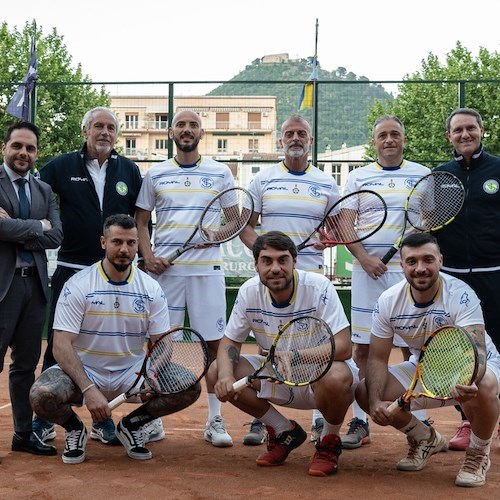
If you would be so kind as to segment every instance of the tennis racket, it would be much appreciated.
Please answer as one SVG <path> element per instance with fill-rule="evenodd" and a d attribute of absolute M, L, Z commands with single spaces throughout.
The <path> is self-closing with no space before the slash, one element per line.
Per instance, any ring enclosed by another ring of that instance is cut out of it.
<path fill-rule="evenodd" d="M 216 195 L 204 209 L 194 230 L 186 242 L 179 248 L 166 257 L 166 260 L 171 263 L 185 252 L 199 245 L 210 245 L 223 243 L 229 241 L 239 235 L 245 228 L 248 224 L 252 215 L 254 206 L 253 198 L 247 190 L 239 187 L 235 187 L 223 191 Z"/>
<path fill-rule="evenodd" d="M 254 373 L 239 380 L 233 384 L 233 391 L 240 391 L 255 379 L 271 379 L 290 386 L 306 386 L 317 381 L 327 373 L 333 362 L 335 354 L 335 346 L 334 337 L 328 324 L 320 318 L 309 316 L 301 316 L 292 320 L 280 328 L 266 357 L 259 367 Z"/>
<path fill-rule="evenodd" d="M 130 388 L 125 392 L 121 394 L 108 403 L 110 410 L 114 409 L 132 397 L 140 394 L 167 395 L 182 392 L 196 385 L 204 376 L 209 366 L 209 351 L 205 340 L 194 330 L 190 328 L 175 328 L 164 334 L 149 347 L 137 378 Z M 174 340 L 174 334 L 179 335 L 180 340 Z M 142 378 L 144 383 L 139 385 Z"/>
<path fill-rule="evenodd" d="M 453 387 L 458 384 L 463 385 L 471 385 L 475 378 L 478 370 L 478 353 L 476 345 L 471 335 L 464 329 L 457 326 L 443 326 L 433 332 L 422 347 L 413 379 L 407 391 L 397 400 L 389 405 L 388 410 L 391 414 L 395 414 L 413 399 L 424 397 L 440 400 L 446 400 L 451 399 L 450 393 Z M 417 384 L 421 385 L 418 389 Z"/>
<path fill-rule="evenodd" d="M 381 260 L 385 265 L 399 249 L 405 234 L 408 222 L 417 230 L 423 232 L 435 232 L 452 222 L 462 207 L 465 196 L 465 190 L 463 184 L 454 174 L 442 171 L 435 171 L 421 178 L 412 188 L 405 202 L 404 210 L 405 216 L 403 231 L 396 242 Z"/>
<path fill-rule="evenodd" d="M 298 251 L 313 245 L 319 241 L 326 246 L 335 246 L 341 244 L 345 245 L 361 241 L 371 236 L 383 226 L 387 216 L 387 209 L 385 201 L 378 193 L 368 190 L 361 190 L 349 194 L 339 199 L 326 214 L 321 222 L 305 240 L 296 247 Z M 310 242 L 313 237 L 314 241 Z"/>

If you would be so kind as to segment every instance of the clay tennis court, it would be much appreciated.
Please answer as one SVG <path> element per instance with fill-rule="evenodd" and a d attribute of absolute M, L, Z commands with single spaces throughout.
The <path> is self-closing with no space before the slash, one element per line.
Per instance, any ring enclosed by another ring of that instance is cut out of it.
<path fill-rule="evenodd" d="M 485 499 L 498 498 L 500 485 L 500 451 L 497 438 L 493 443 L 491 456 L 492 462 L 486 486 L 468 490 L 454 486 L 454 480 L 462 462 L 463 452 L 450 451 L 433 456 L 425 469 L 419 472 L 400 472 L 395 469 L 395 463 L 407 453 L 406 439 L 391 428 L 371 424 L 372 443 L 356 450 L 345 450 L 340 459 L 339 474 L 323 478 L 307 476 L 308 465 L 314 449 L 309 440 L 291 454 L 284 466 L 264 468 L 257 466 L 254 460 L 265 446 L 251 447 L 243 446 L 242 439 L 248 428 L 242 425 L 252 419 L 228 404 L 223 404 L 223 415 L 235 445 L 230 448 L 216 448 L 203 440 L 203 432 L 207 414 L 207 405 L 205 391 L 194 405 L 182 412 L 162 419 L 167 435 L 165 440 L 147 445 L 153 453 L 153 459 L 141 462 L 127 458 L 123 447 L 110 447 L 89 439 L 86 450 L 87 460 L 79 465 L 64 465 L 59 457 L 42 457 L 11 451 L 12 421 L 7 382 L 8 362 L 6 358 L 5 370 L 0 377 L 0 498 L 8 500 L 21 499 L 53 500 L 102 499 L 227 499 L 231 498 L 320 499 L 380 499 L 384 498 L 411 499 L 419 498 L 432 499 L 462 498 Z M 459 420 L 458 413 L 451 407 L 428 412 L 438 431 L 450 439 Z M 285 415 L 295 419 L 308 431 L 311 423 L 311 411 L 284 410 Z M 63 430 L 58 426 L 55 443 L 60 454 L 63 449 Z M 130 406 L 123 405 L 113 412 L 115 421 L 129 411 Z M 79 413 L 90 430 L 90 419 L 86 410 L 80 408 Z M 245 345 L 245 351 L 253 352 L 255 345 Z M 392 362 L 399 359 L 399 351 L 394 350 Z"/>

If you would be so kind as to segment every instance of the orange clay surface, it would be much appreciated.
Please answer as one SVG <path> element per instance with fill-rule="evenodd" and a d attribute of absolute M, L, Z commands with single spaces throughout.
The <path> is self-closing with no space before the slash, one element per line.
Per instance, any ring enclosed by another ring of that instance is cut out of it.
<path fill-rule="evenodd" d="M 122 446 L 110 447 L 88 439 L 85 463 L 77 465 L 64 465 L 60 457 L 63 447 L 63 429 L 58 427 L 55 441 L 59 454 L 55 457 L 42 457 L 11 451 L 12 421 L 7 382 L 8 360 L 0 377 L 0 499 L 74 500 L 79 499 L 105 500 L 120 499 L 231 499 L 235 498 L 258 499 L 262 498 L 285 499 L 424 499 L 487 499 L 500 498 L 500 452 L 498 438 L 493 443 L 491 456 L 492 464 L 485 487 L 468 489 L 454 487 L 454 480 L 463 460 L 463 452 L 450 451 L 433 456 L 424 470 L 417 472 L 400 472 L 395 469 L 396 462 L 407 454 L 406 438 L 394 429 L 371 424 L 372 443 L 355 450 L 345 450 L 341 456 L 338 474 L 324 478 L 307 476 L 307 468 L 315 448 L 309 440 L 291 454 L 284 465 L 275 467 L 258 467 L 254 458 L 264 450 L 264 446 L 249 447 L 242 444 L 242 438 L 249 428 L 242 425 L 252 419 L 226 402 L 223 406 L 223 416 L 235 445 L 229 448 L 216 448 L 203 440 L 203 432 L 207 414 L 206 391 L 194 405 L 182 412 L 162 419 L 167 434 L 165 440 L 149 444 L 154 459 L 141 462 L 128 458 Z M 460 417 L 453 407 L 430 411 L 428 416 L 434 420 L 436 429 L 449 439 L 454 433 Z M 311 421 L 311 411 L 283 409 L 286 415 L 296 420 L 309 432 Z M 115 422 L 128 411 L 126 404 L 114 411 Z M 83 407 L 78 410 L 90 432 L 90 417 Z M 393 350 L 392 362 L 400 360 L 399 351 Z M 245 352 L 254 352 L 255 345 L 244 345 Z M 346 421 L 352 416 L 349 409 Z"/>

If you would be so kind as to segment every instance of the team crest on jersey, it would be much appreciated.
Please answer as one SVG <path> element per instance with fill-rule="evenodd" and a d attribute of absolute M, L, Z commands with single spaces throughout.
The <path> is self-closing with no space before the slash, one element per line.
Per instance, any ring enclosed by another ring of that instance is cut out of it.
<path fill-rule="evenodd" d="M 122 181 L 118 181 L 116 185 L 116 192 L 122 196 L 126 196 L 128 192 L 128 187 L 126 183 Z"/>
<path fill-rule="evenodd" d="M 296 184 L 295 186 L 292 191 L 293 191 L 294 194 L 298 194 L 300 191 L 298 187 L 297 186 Z"/>
<path fill-rule="evenodd" d="M 217 328 L 218 332 L 222 332 L 224 330 L 225 326 L 225 322 L 224 318 L 220 317 L 217 321 Z"/>
<path fill-rule="evenodd" d="M 321 194 L 321 192 L 318 186 L 314 185 L 313 185 L 309 187 L 309 195 L 315 198 L 319 198 Z"/>
<path fill-rule="evenodd" d="M 214 182 L 212 178 L 206 177 L 202 177 L 200 180 L 200 186 L 203 188 L 207 189 L 211 189 L 213 186 Z"/>
<path fill-rule="evenodd" d="M 388 186 L 390 188 L 394 188 L 395 186 L 395 182 L 394 184 L 393 179 L 390 179 L 390 183 L 389 181 Z"/>
<path fill-rule="evenodd" d="M 145 310 L 145 304 L 143 299 L 141 298 L 136 298 L 133 305 L 134 307 L 134 312 L 137 313 L 143 313 Z"/>
<path fill-rule="evenodd" d="M 497 180 L 493 179 L 489 179 L 483 183 L 483 189 L 486 194 L 496 194 L 499 190 L 499 183 Z"/>
<path fill-rule="evenodd" d="M 412 189 L 416 182 L 415 179 L 410 178 L 406 178 L 404 184 L 406 189 Z"/>
<path fill-rule="evenodd" d="M 447 315 L 439 315 L 433 318 L 434 328 L 438 328 L 448 324 L 448 318 L 444 316 L 449 316 L 449 314 Z"/>

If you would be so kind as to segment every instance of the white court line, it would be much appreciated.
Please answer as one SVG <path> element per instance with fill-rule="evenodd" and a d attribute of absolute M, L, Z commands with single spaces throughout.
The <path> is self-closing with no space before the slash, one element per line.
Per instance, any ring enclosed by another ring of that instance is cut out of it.
<path fill-rule="evenodd" d="M 7 404 L 3 406 L 0 406 L 0 410 L 11 407 L 11 403 Z"/>

